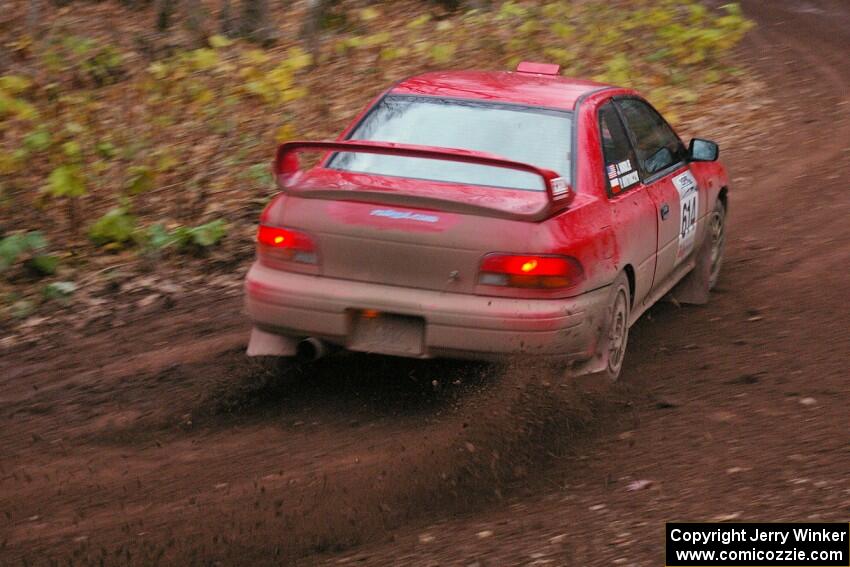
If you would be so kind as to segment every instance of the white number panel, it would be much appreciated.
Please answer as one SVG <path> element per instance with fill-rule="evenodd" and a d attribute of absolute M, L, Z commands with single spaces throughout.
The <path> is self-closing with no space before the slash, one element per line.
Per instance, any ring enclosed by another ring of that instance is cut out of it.
<path fill-rule="evenodd" d="M 697 182 L 689 170 L 672 179 L 679 194 L 680 213 L 680 228 L 678 238 L 678 245 L 677 262 L 682 260 L 692 251 L 695 242 L 699 204 Z"/>

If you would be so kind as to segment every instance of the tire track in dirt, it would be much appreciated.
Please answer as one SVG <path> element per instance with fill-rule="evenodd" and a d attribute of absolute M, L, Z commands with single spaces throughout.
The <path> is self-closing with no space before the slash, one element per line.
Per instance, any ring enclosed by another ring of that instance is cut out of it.
<path fill-rule="evenodd" d="M 798 88 L 796 95 L 781 94 L 788 135 L 797 138 L 792 146 L 800 150 L 796 160 L 770 163 L 758 180 L 758 190 L 769 191 L 788 183 L 789 179 L 801 180 L 811 179 L 811 172 L 824 170 L 823 166 L 834 163 L 847 155 L 847 142 L 850 138 L 850 123 L 846 120 L 836 119 L 850 111 L 850 79 L 836 66 L 839 62 L 833 55 L 837 52 L 826 44 L 813 49 L 787 33 L 772 29 L 777 24 L 762 24 L 751 31 L 747 39 L 755 45 L 753 51 L 764 54 L 775 54 L 781 46 L 806 61 L 808 67 L 792 66 L 776 57 L 767 57 L 765 66 L 772 69 L 767 74 L 768 82 L 779 89 L 787 88 L 788 82 Z M 758 207 L 743 207 L 742 212 L 742 224 L 749 225 L 749 221 L 758 221 L 767 213 L 779 213 L 792 207 L 812 204 L 808 192 L 783 192 L 783 200 L 763 203 Z M 807 91 L 825 103 L 812 106 L 809 101 L 799 98 Z M 775 7 L 766 2 L 758 8 L 769 13 L 775 13 Z M 819 75 L 822 82 L 830 83 L 828 88 L 812 79 L 812 73 Z M 814 33 L 811 42 L 820 43 Z M 824 132 L 824 124 L 833 130 Z M 823 143 L 831 139 L 840 143 Z M 786 80 L 779 84 L 778 79 Z M 802 139 L 807 143 L 801 146 Z"/>
<path fill-rule="evenodd" d="M 413 407 L 402 408 L 405 415 L 373 430 L 355 428 L 356 438 L 339 422 L 353 415 L 370 419 L 347 404 L 329 410 L 328 390 L 336 372 L 344 370 L 347 361 L 330 360 L 309 371 L 297 383 L 270 381 L 266 370 L 247 363 L 238 351 L 210 363 L 189 364 L 163 372 L 186 378 L 205 374 L 217 366 L 230 365 L 231 371 L 220 374 L 210 394 L 192 398 L 154 416 L 132 412 L 133 419 L 122 422 L 84 419 L 77 432 L 66 427 L 64 433 L 80 436 L 68 444 L 84 453 L 49 457 L 43 464 L 25 454 L 29 468 L 0 484 L 5 491 L 16 486 L 24 500 L 29 492 L 37 502 L 38 486 L 22 488 L 33 469 L 58 481 L 65 506 L 49 524 L 39 522 L 41 533 L 12 532 L 12 538 L 30 559 L 52 556 L 57 546 L 80 533 L 88 534 L 77 546 L 77 558 L 84 564 L 119 552 L 123 562 L 141 564 L 168 559 L 177 563 L 192 563 L 196 557 L 250 557 L 259 564 L 270 558 L 295 558 L 319 551 L 345 549 L 427 512 L 470 509 L 497 498 L 550 456 L 567 449 L 574 433 L 588 425 L 594 412 L 614 410 L 610 400 L 577 396 L 574 387 L 556 383 L 548 368 L 521 367 L 494 375 L 494 367 L 452 363 L 424 363 L 382 359 L 386 370 L 358 385 L 392 403 L 400 400 L 383 391 L 390 376 L 411 369 L 426 372 L 425 388 L 413 388 Z M 293 443 L 285 431 L 269 431 L 269 421 L 281 416 L 274 407 L 278 401 L 303 421 L 308 417 L 302 406 L 323 399 L 323 417 L 343 409 L 319 431 Z M 244 468 L 218 483 L 215 472 L 227 467 L 220 459 L 198 456 L 195 442 L 238 459 Z M 443 398 L 428 391 L 441 371 L 466 381 L 466 390 Z M 188 410 L 204 433 L 174 432 L 181 413 Z M 119 473 L 107 461 L 122 458 L 132 446 L 137 453 L 132 470 Z M 63 470 L 89 469 L 92 478 L 60 478 Z M 159 376 L 129 376 L 133 380 L 162 389 Z M 24 506 L 13 510 L 18 517 L 37 517 L 39 509 Z M 270 440 L 294 451 L 284 462 L 280 451 L 267 448 Z M 129 533 L 156 533 L 156 545 Z M 178 463 L 166 463 L 150 453 L 170 454 Z M 308 452 L 319 445 L 323 450 L 317 463 Z M 203 488 L 213 486 L 220 492 L 210 497 Z M 156 488 L 157 476 L 170 480 Z M 377 357 L 360 358 L 374 365 Z M 257 381 L 246 386 L 233 380 Z"/>
<path fill-rule="evenodd" d="M 488 384 L 454 412 L 419 433 L 404 430 L 396 436 L 388 450 L 339 474 L 324 468 L 320 484 L 310 491 L 288 491 L 288 497 L 299 500 L 294 512 L 261 504 L 229 535 L 234 537 L 225 549 L 213 537 L 223 524 L 216 518 L 204 531 L 208 540 L 198 543 L 203 557 L 244 557 L 250 564 L 264 564 L 279 559 L 290 560 L 319 552 L 342 550 L 380 536 L 405 523 L 429 513 L 459 512 L 477 509 L 484 502 L 499 500 L 504 493 L 527 481 L 532 469 L 544 465 L 551 456 L 564 453 L 594 420 L 616 411 L 608 399 L 579 394 L 570 386 L 555 383 L 549 369 L 523 366 L 521 373 L 510 369 L 495 377 L 497 384 Z M 197 551 L 197 547 L 178 551 L 179 562 Z M 287 534 L 286 538 L 275 537 L 281 530 Z"/>

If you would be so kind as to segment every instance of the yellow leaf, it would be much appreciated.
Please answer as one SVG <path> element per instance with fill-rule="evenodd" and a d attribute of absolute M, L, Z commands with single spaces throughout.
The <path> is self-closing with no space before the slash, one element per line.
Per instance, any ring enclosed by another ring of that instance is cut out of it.
<path fill-rule="evenodd" d="M 372 7 L 368 7 L 360 10 L 360 19 L 363 21 L 371 21 L 376 19 L 380 16 L 380 12 L 376 9 Z"/>
<path fill-rule="evenodd" d="M 285 124 L 280 126 L 275 133 L 275 139 L 278 143 L 282 143 L 294 139 L 296 135 L 295 127 L 291 124 Z"/>
<path fill-rule="evenodd" d="M 17 117 L 23 120 L 32 120 L 38 118 L 39 113 L 35 106 L 21 99 L 14 99 L 12 108 L 13 113 L 17 115 Z"/>
<path fill-rule="evenodd" d="M 386 47 L 381 50 L 380 55 L 381 60 L 386 61 L 391 61 L 397 59 L 402 58 L 408 55 L 410 50 L 406 47 Z"/>
<path fill-rule="evenodd" d="M 267 82 L 281 91 L 284 91 L 290 88 L 293 84 L 293 76 L 290 70 L 286 66 L 281 65 L 269 72 L 267 76 Z"/>
<path fill-rule="evenodd" d="M 551 25 L 551 31 L 561 39 L 568 39 L 572 36 L 574 32 L 574 28 L 572 26 L 559 22 L 557 22 Z"/>
<path fill-rule="evenodd" d="M 225 36 L 218 34 L 209 37 L 209 42 L 212 47 L 217 49 L 227 47 L 233 44 L 234 42 Z"/>
<path fill-rule="evenodd" d="M 537 31 L 539 26 L 535 20 L 526 21 L 517 28 L 517 32 L 524 35 L 528 35 L 533 33 Z"/>
<path fill-rule="evenodd" d="M 204 88 L 196 92 L 194 96 L 194 101 L 199 104 L 204 105 L 208 104 L 215 99 L 215 93 L 210 89 Z"/>
<path fill-rule="evenodd" d="M 196 69 L 201 71 L 210 69 L 214 67 L 219 63 L 219 59 L 218 55 L 214 50 L 206 48 L 202 48 L 192 51 L 192 61 Z"/>
<path fill-rule="evenodd" d="M 230 74 L 234 73 L 237 69 L 235 65 L 229 62 L 222 62 L 217 66 L 216 70 L 218 74 L 223 75 Z"/>
<path fill-rule="evenodd" d="M 170 154 L 166 154 L 159 158 L 156 164 L 156 171 L 162 173 L 169 171 L 178 165 L 179 165 L 179 161 L 174 155 Z"/>
<path fill-rule="evenodd" d="M 312 62 L 312 56 L 304 50 L 299 47 L 294 47 L 288 50 L 285 64 L 293 70 L 299 70 L 310 66 Z"/>
<path fill-rule="evenodd" d="M 15 173 L 19 170 L 20 162 L 16 156 L 10 152 L 0 152 L 0 174 L 10 174 Z"/>
<path fill-rule="evenodd" d="M 442 64 L 448 63 L 453 59 L 456 48 L 455 44 L 447 43 L 439 44 L 433 46 L 430 53 L 431 58 L 435 63 Z"/>
<path fill-rule="evenodd" d="M 387 43 L 391 40 L 391 35 L 387 32 L 376 33 L 365 38 L 362 44 L 367 47 L 373 47 L 380 46 Z"/>
<path fill-rule="evenodd" d="M 273 94 L 270 88 L 266 83 L 259 81 L 248 81 L 244 86 L 245 90 L 264 99 L 266 102 L 270 102 L 273 98 Z"/>
<path fill-rule="evenodd" d="M 261 50 L 257 49 L 251 49 L 243 54 L 242 56 L 245 61 L 252 65 L 262 65 L 270 60 L 270 56 L 265 52 Z"/>
<path fill-rule="evenodd" d="M 251 66 L 247 66 L 249 67 L 244 67 L 239 70 L 239 76 L 245 79 L 250 78 L 258 78 L 260 74 L 256 67 Z"/>
<path fill-rule="evenodd" d="M 17 94 L 25 90 L 30 87 L 32 83 L 28 78 L 17 75 L 5 75 L 0 77 L 0 89 L 11 94 Z"/>
<path fill-rule="evenodd" d="M 283 101 L 287 102 L 299 99 L 305 97 L 307 94 L 307 89 L 302 87 L 294 87 L 286 90 L 283 94 Z"/>
<path fill-rule="evenodd" d="M 160 62 L 155 62 L 148 66 L 148 72 L 156 78 L 161 80 L 166 76 L 168 71 L 168 67 L 164 63 Z"/>
<path fill-rule="evenodd" d="M 425 14 L 421 15 L 410 22 L 405 26 L 412 29 L 420 28 L 431 20 L 430 14 Z"/>

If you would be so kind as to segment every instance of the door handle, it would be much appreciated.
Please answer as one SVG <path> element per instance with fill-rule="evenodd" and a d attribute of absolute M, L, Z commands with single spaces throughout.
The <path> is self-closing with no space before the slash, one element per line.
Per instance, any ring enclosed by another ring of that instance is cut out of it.
<path fill-rule="evenodd" d="M 670 208 L 668 204 L 667 203 L 663 203 L 660 209 L 660 215 L 662 220 L 665 220 L 669 214 L 670 210 Z"/>

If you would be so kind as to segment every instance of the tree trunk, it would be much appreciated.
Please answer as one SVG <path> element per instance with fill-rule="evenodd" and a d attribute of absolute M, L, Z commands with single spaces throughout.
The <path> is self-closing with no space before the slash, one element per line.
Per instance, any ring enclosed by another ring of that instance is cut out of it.
<path fill-rule="evenodd" d="M 233 31 L 233 26 L 230 0 L 222 0 L 220 14 L 220 33 L 225 36 L 230 36 Z"/>
<path fill-rule="evenodd" d="M 321 21 L 325 11 L 329 8 L 334 0 L 308 0 L 307 5 L 308 10 L 302 27 L 301 34 L 302 39 L 306 42 L 312 58 L 312 66 L 318 65 L 319 61 L 321 46 L 320 36 L 321 26 Z"/>
<path fill-rule="evenodd" d="M 156 25 L 157 31 L 162 32 L 166 31 L 170 27 L 176 6 L 176 0 L 158 0 L 157 6 Z"/>
<path fill-rule="evenodd" d="M 41 0 L 30 0 L 27 15 L 27 33 L 33 38 L 37 36 L 37 32 L 40 27 L 41 22 L 40 19 L 40 8 Z"/>
<path fill-rule="evenodd" d="M 186 24 L 193 36 L 197 44 L 201 45 L 205 43 L 207 34 L 204 28 L 204 23 L 205 15 L 200 0 L 185 0 L 186 18 Z"/>
<path fill-rule="evenodd" d="M 481 10 L 485 11 L 491 9 L 491 0 L 468 0 L 467 2 L 468 6 L 472 9 Z"/>
<path fill-rule="evenodd" d="M 239 28 L 240 34 L 258 43 L 265 43 L 269 41 L 271 37 L 269 22 L 268 0 L 242 0 L 242 10 Z"/>

